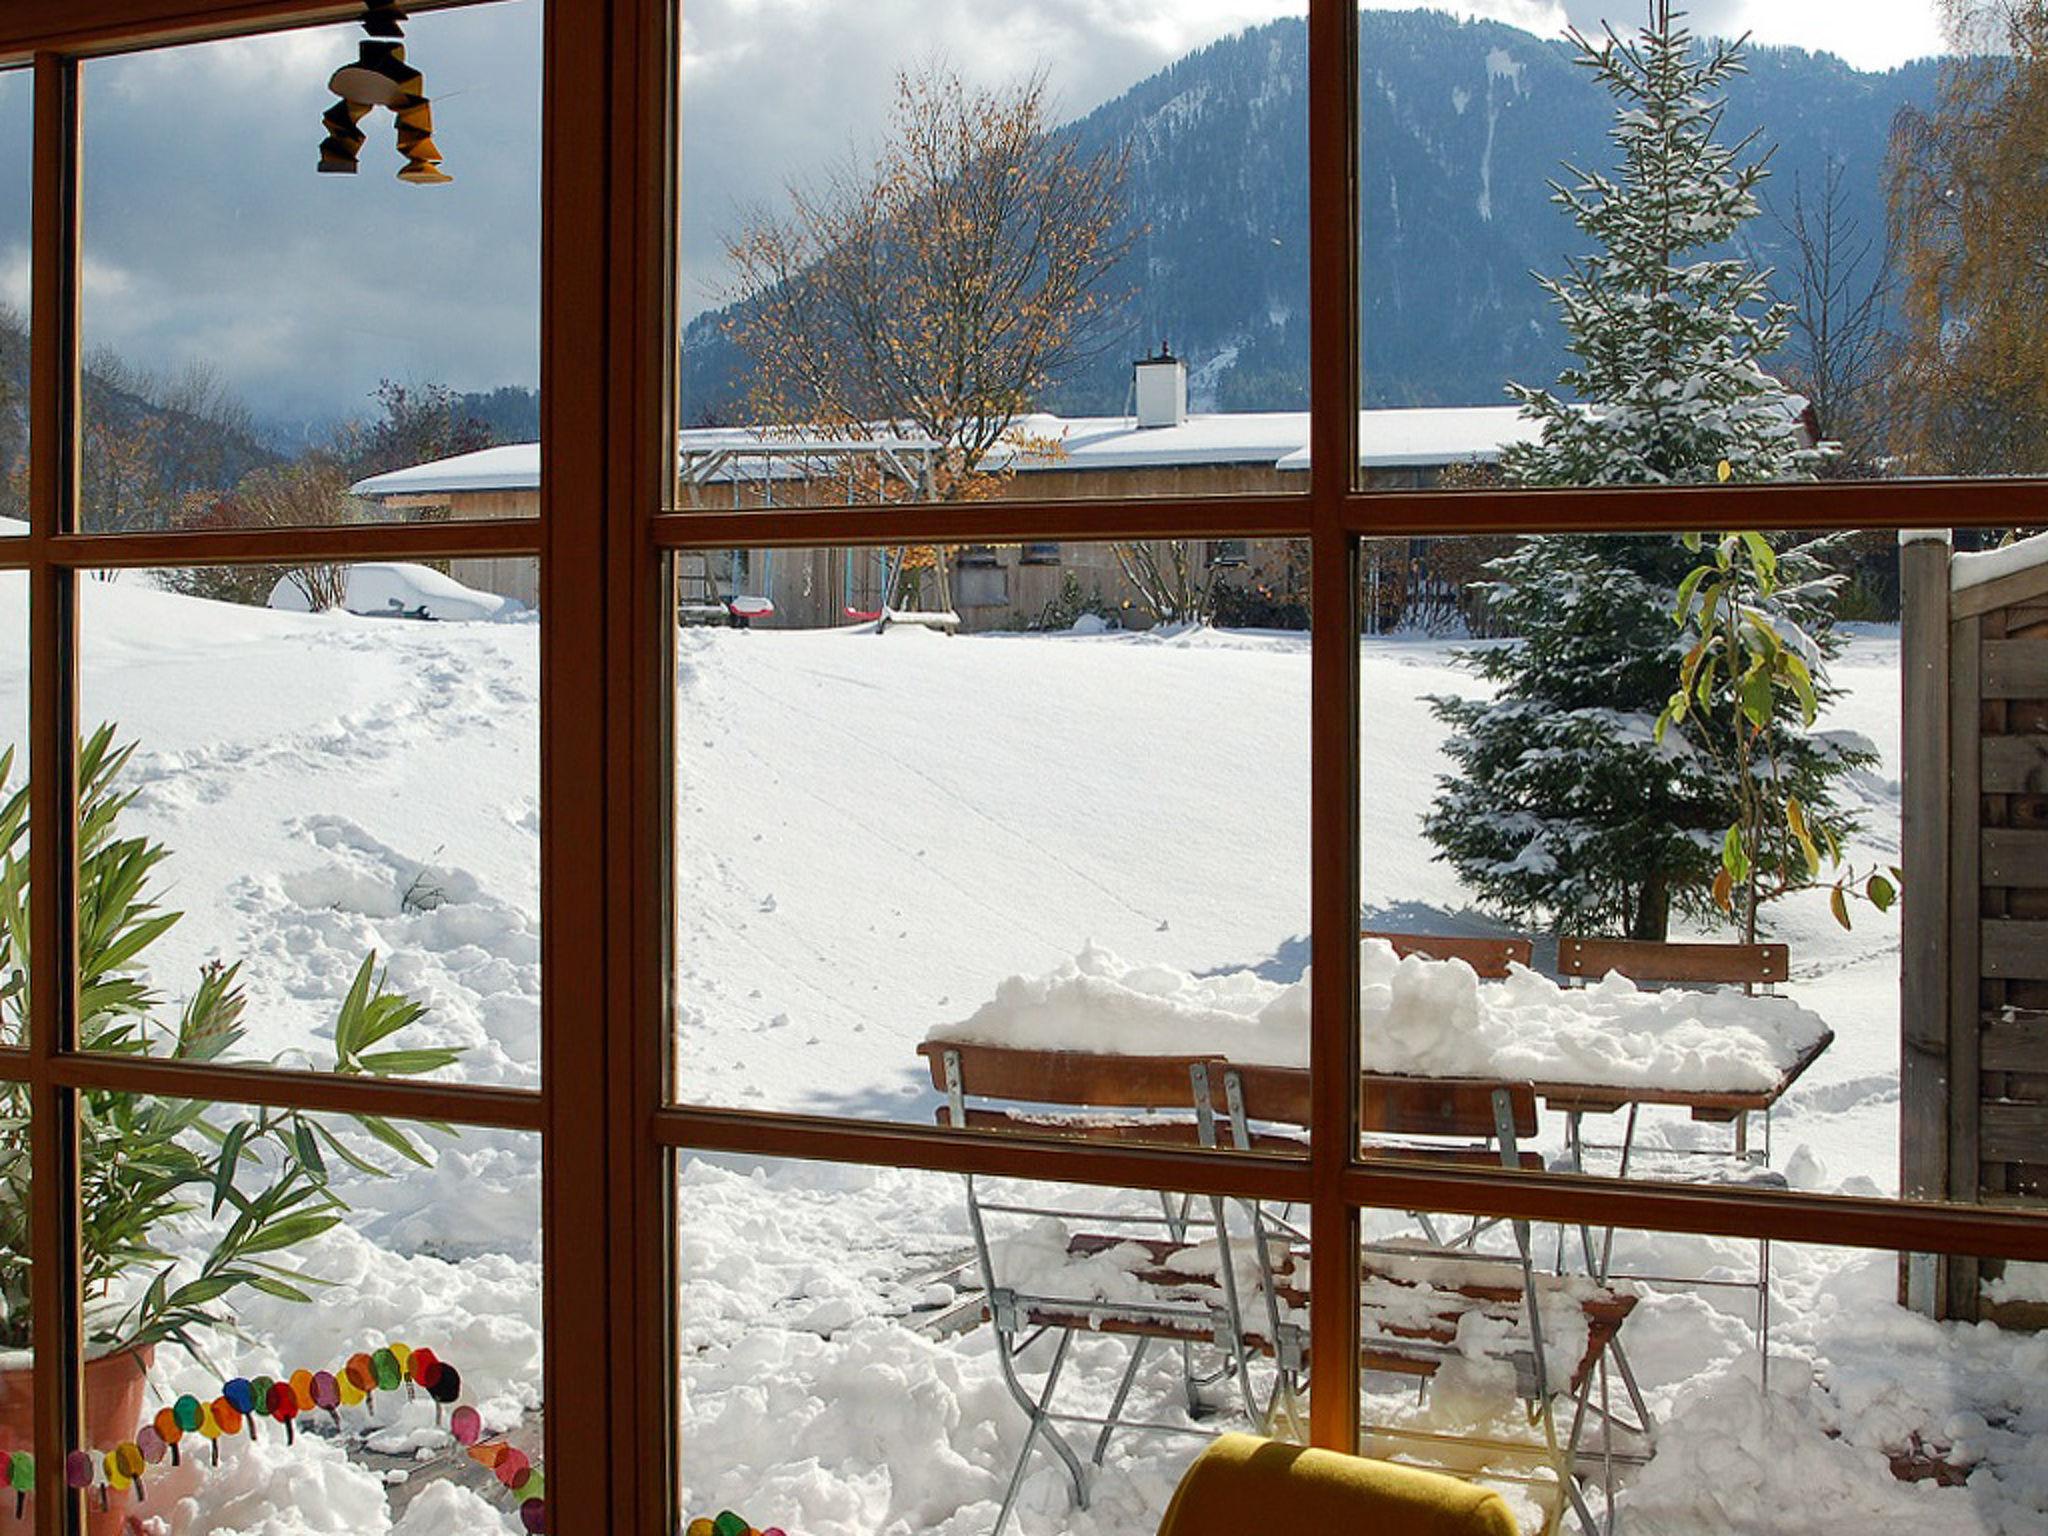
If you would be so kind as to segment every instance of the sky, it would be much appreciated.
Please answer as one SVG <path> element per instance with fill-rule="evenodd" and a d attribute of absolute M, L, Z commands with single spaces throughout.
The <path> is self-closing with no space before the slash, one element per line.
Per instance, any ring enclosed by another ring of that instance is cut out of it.
<path fill-rule="evenodd" d="M 425 72 L 453 185 L 431 189 L 397 184 L 388 118 L 372 122 L 359 176 L 314 175 L 327 75 L 355 52 L 356 28 L 329 27 L 94 61 L 86 67 L 84 338 L 165 375 L 197 365 L 213 370 L 269 422 L 322 421 L 365 412 L 380 378 L 474 389 L 537 383 L 540 0 L 510 1 L 414 18 L 410 59 Z M 999 83 L 1046 63 L 1063 116 L 1084 113 L 1189 51 L 1248 26 L 1302 10 L 1286 0 L 963 0 L 688 0 L 684 30 L 682 296 L 686 315 L 721 298 L 721 238 L 743 214 L 873 136 L 886 110 L 894 70 L 936 55 L 980 83 Z M 1859 67 L 1877 69 L 1940 50 L 1935 0 L 1699 0 L 1691 24 L 1702 34 L 1753 31 L 1759 42 L 1832 49 Z M 26 79 L 0 77 L 0 303 L 26 304 L 29 93 Z M 1469 0 L 1451 8 L 1554 36 L 1566 25 L 1637 24 L 1641 8 L 1611 0 Z"/>

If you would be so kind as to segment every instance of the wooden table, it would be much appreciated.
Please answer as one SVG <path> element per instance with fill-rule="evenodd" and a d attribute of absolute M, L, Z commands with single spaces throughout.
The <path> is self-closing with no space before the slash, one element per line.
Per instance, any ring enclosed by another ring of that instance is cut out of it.
<path fill-rule="evenodd" d="M 1646 1105 L 1688 1108 L 1694 1121 L 1736 1124 L 1736 1156 L 1749 1158 L 1748 1132 L 1749 1116 L 1756 1112 L 1765 1115 L 1766 1143 L 1763 1159 L 1768 1164 L 1769 1117 L 1774 1106 L 1834 1042 L 1834 1032 L 1824 1029 L 1820 1037 L 1784 1071 L 1777 1081 L 1765 1089 L 1732 1091 L 1537 1081 L 1533 1086 L 1546 1107 L 1566 1114 L 1568 1144 L 1574 1151 L 1574 1171 L 1584 1171 L 1581 1156 L 1583 1118 L 1589 1114 L 1607 1114 L 1626 1109 L 1630 1112 L 1622 1145 L 1624 1160 L 1632 1147 L 1638 1110 Z"/>

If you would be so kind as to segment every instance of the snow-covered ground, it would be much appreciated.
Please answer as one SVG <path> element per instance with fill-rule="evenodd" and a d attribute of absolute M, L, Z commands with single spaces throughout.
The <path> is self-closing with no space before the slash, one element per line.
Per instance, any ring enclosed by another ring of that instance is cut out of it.
<path fill-rule="evenodd" d="M 1303 637 L 1245 634 L 988 636 L 687 630 L 678 643 L 679 1084 L 687 1100 L 929 1121 L 937 1102 L 914 1049 L 931 1029 L 968 1018 L 1010 977 L 1048 973 L 1092 942 L 1140 964 L 1293 982 L 1306 964 L 1308 655 Z M 431 1008 L 412 1040 L 463 1045 L 459 1076 L 526 1087 L 538 1080 L 537 624 L 418 624 L 225 607 L 157 592 L 136 576 L 84 588 L 83 714 L 135 740 L 133 825 L 171 846 L 163 899 L 187 915 L 151 958 L 156 984 L 176 999 L 207 957 L 243 958 L 255 1054 L 321 1063 L 334 1008 L 368 949 Z M 684 1478 L 692 1514 L 729 1507 L 802 1536 L 964 1536 L 987 1529 L 1022 1433 L 984 1329 L 942 1339 L 925 1326 L 959 1290 L 970 1244 L 958 1180 L 902 1172 L 691 1159 L 679 1171 Z M 1625 1334 L 1664 1435 L 1632 1494 L 1641 1532 L 1861 1531 L 1872 1520 L 1923 1520 L 1944 1531 L 2040 1531 L 2048 1514 L 2048 1343 L 1989 1330 L 1938 1327 L 1896 1309 L 1891 1256 L 1780 1248 L 1773 1259 L 1775 1364 L 1764 1396 L 1741 1291 L 1656 1293 L 1640 1305 Z M 539 1405 L 538 1148 L 520 1136 L 467 1132 L 429 1171 L 351 1187 L 359 1215 L 305 1256 L 309 1268 L 344 1282 L 307 1308 L 256 1297 L 218 1354 L 248 1373 L 348 1353 L 395 1331 L 458 1362 L 496 1427 Z M 1774 1162 L 1808 1188 L 1892 1190 L 1897 1182 L 1897 921 L 1863 910 L 1843 935 L 1818 899 L 1787 903 L 1778 925 L 1793 947 L 1793 995 L 1838 1037 L 1781 1107 Z M 1425 695 L 1473 688 L 1442 640 L 1369 641 L 1365 653 L 1365 916 L 1376 927 L 1485 929 L 1416 830 L 1446 762 Z M 391 1530 L 376 1474 L 310 1435 L 296 1452 L 237 1443 L 220 1472 L 150 1496 L 168 1531 L 283 1535 Z M 1042 1467 L 1026 1482 L 1022 1530 L 1083 1536 L 1148 1532 L 1195 1441 L 1132 1434 L 1115 1441 L 1089 1510 L 1069 1511 L 1060 1481 Z M 1828 724 L 1870 737 L 1884 765 L 1860 783 L 1867 852 L 1897 852 L 1898 643 L 1883 631 L 1858 633 L 1835 673 L 1847 691 Z M 1620 1235 L 1617 1264 L 1663 1272 L 1750 1273 L 1752 1245 Z M 413 1502 L 399 1531 L 515 1531 L 510 1505 L 446 1488 Z M 1979 1467 L 1965 1488 L 1897 1484 L 1883 1458 L 1913 1437 Z M 1113 1338 L 1078 1343 L 1067 1370 L 1079 1402 L 1106 1402 L 1125 1354 Z M 1179 1366 L 1163 1351 L 1137 1385 L 1147 1416 L 1175 1417 Z M 20 740 L 19 649 L 0 662 L 0 707 Z M 1704 1133 L 1679 1117 L 1649 1123 L 1648 1139 L 1690 1142 Z M 19 633 L 19 588 L 1 588 L 0 633 Z M 160 1389 L 202 1374 L 164 1353 Z"/>

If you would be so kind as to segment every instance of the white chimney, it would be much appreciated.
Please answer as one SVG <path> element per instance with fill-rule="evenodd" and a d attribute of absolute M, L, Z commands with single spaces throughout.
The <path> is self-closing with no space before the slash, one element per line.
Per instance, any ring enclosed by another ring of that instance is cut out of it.
<path fill-rule="evenodd" d="M 1185 363 L 1172 355 L 1163 342 L 1158 356 L 1137 360 L 1134 365 L 1135 381 L 1136 423 L 1140 429 L 1180 426 L 1187 419 L 1187 372 Z"/>

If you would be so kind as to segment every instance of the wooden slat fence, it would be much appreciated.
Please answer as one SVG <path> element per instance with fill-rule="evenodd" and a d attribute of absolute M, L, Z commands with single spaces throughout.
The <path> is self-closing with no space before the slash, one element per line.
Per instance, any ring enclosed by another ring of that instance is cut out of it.
<path fill-rule="evenodd" d="M 2048 562 L 1955 591 L 1947 540 L 1909 535 L 1902 545 L 1904 856 L 1907 881 L 1902 930 L 1902 1183 L 1908 1197 L 1995 1203 L 2048 1201 Z M 1905 1291 L 1913 1304 L 1938 1315 L 2028 1323 L 2039 1319 L 1999 1313 L 1980 1294 L 1993 1262 L 1923 1256 L 1904 1265 Z"/>

